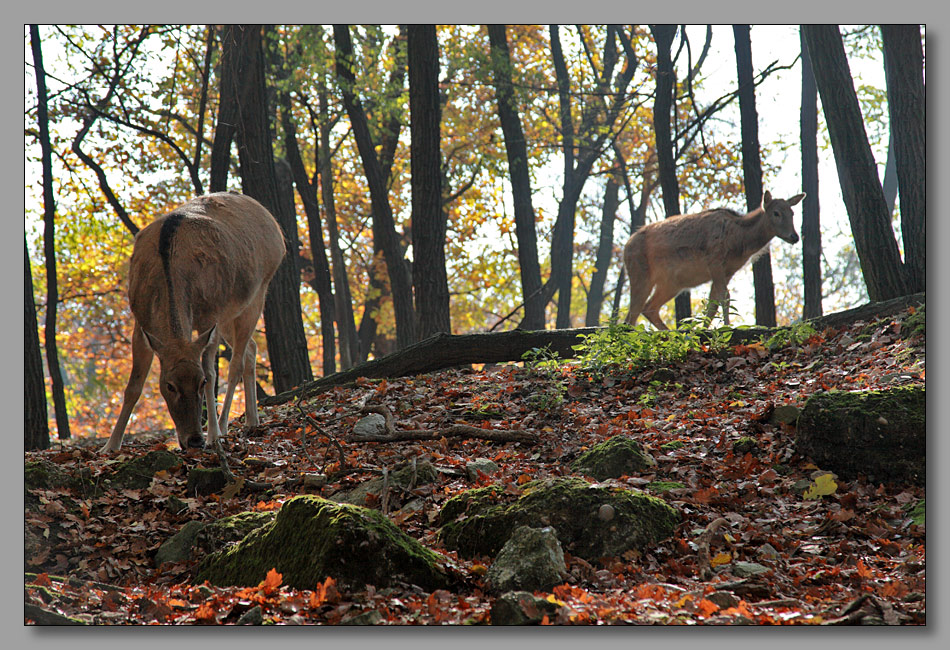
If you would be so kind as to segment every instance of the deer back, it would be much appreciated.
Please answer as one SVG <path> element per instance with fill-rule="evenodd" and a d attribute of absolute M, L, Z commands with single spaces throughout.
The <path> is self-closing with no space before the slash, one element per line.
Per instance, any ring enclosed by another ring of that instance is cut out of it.
<path fill-rule="evenodd" d="M 130 264 L 129 295 L 131 308 L 142 329 L 163 341 L 180 340 L 190 341 L 192 329 L 203 332 L 220 322 L 233 318 L 247 307 L 255 297 L 264 291 L 286 252 L 283 235 L 273 216 L 259 203 L 250 197 L 231 193 L 216 193 L 191 200 L 142 229 L 136 237 Z"/>

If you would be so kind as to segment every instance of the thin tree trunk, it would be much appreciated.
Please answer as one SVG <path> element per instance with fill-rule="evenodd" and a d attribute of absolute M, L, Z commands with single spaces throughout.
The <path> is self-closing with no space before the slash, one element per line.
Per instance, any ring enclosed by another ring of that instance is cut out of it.
<path fill-rule="evenodd" d="M 588 295 L 585 325 L 591 327 L 599 324 L 604 297 L 604 286 L 609 267 L 615 260 L 613 248 L 614 235 L 614 225 L 619 204 L 619 168 L 608 174 L 605 188 L 599 239 L 595 262 L 595 269 L 592 275 Z M 616 160 L 618 168 L 622 165 L 622 160 Z"/>
<path fill-rule="evenodd" d="M 670 121 L 675 93 L 675 82 L 671 48 L 678 26 L 674 25 L 650 25 L 657 49 L 656 93 L 653 112 L 659 182 L 661 187 L 663 203 L 667 218 L 681 214 L 679 199 L 679 187 L 676 171 Z M 675 316 L 677 323 L 691 316 L 690 293 L 687 289 L 675 297 Z"/>
<path fill-rule="evenodd" d="M 314 276 L 313 285 L 318 295 L 323 353 L 323 374 L 327 375 L 336 372 L 336 352 L 334 328 L 335 309 L 330 270 L 325 248 L 316 187 L 310 181 L 299 150 L 289 94 L 284 91 L 278 91 L 279 100 L 281 105 L 281 122 L 283 127 L 287 160 L 299 195 L 307 217 Z"/>
<path fill-rule="evenodd" d="M 802 65 L 802 95 L 800 125 L 800 133 L 802 156 L 802 176 L 803 190 L 806 194 L 802 207 L 803 299 L 804 303 L 803 317 L 807 319 L 821 316 L 823 312 L 822 301 L 821 254 L 817 132 L 817 90 L 810 57 L 802 32 L 801 37 Z"/>
<path fill-rule="evenodd" d="M 901 229 L 904 246 L 904 262 L 906 289 L 910 292 L 924 291 L 926 282 L 926 158 L 925 91 L 923 75 L 923 53 L 919 25 L 881 25 L 891 131 L 893 139 L 900 200 Z"/>
<path fill-rule="evenodd" d="M 44 209 L 44 252 L 46 260 L 47 288 L 47 310 L 45 326 L 45 349 L 51 382 L 58 437 L 62 440 L 71 438 L 64 389 L 64 384 L 60 367 L 56 342 L 56 324 L 58 297 L 54 232 L 55 210 L 51 159 L 52 155 L 49 132 L 46 79 L 38 26 L 30 24 L 30 37 L 37 88 L 38 108 L 37 116 L 42 157 Z M 29 296 L 32 301 L 32 283 Z"/>
<path fill-rule="evenodd" d="M 342 369 L 348 369 L 366 358 L 361 353 L 360 340 L 356 329 L 352 296 L 345 262 L 340 245 L 339 229 L 337 224 L 333 183 L 334 179 L 330 151 L 330 134 L 332 127 L 328 114 L 328 99 L 324 80 L 321 76 L 318 101 L 319 124 L 318 129 L 319 144 L 317 158 L 320 182 L 320 189 L 328 230 L 335 299 L 335 311 L 340 342 Z"/>
<path fill-rule="evenodd" d="M 840 33 L 836 25 L 803 25 L 802 29 L 810 55 L 834 153 L 840 185 L 849 217 L 858 255 L 870 298 L 876 302 L 906 294 L 904 271 L 873 155 L 869 145 Z"/>
<path fill-rule="evenodd" d="M 353 90 L 355 79 L 353 68 L 353 47 L 348 25 L 334 25 L 334 38 L 336 45 L 336 69 L 342 88 L 343 102 L 350 120 L 369 188 L 372 207 L 374 240 L 378 241 L 386 260 L 395 313 L 397 346 L 401 349 L 416 341 L 414 310 L 412 302 L 412 286 L 410 270 L 404 257 L 396 230 L 387 190 L 386 181 L 387 176 L 377 156 L 365 113 Z"/>
<path fill-rule="evenodd" d="M 533 208 L 525 138 L 516 104 L 511 77 L 511 66 L 505 25 L 487 25 L 491 52 L 492 72 L 496 90 L 497 108 L 505 142 L 514 207 L 515 225 L 521 282 L 525 313 L 519 327 L 530 330 L 539 330 L 545 327 L 545 302 L 541 295 L 541 280 L 534 212 Z"/>
<path fill-rule="evenodd" d="M 424 338 L 439 332 L 451 333 L 448 289 L 445 260 L 446 214 L 442 209 L 440 132 L 441 110 L 439 99 L 439 49 L 435 24 L 408 26 L 407 43 L 411 129 L 411 160 L 413 267 L 412 277 L 415 296 L 418 337 Z"/>
<path fill-rule="evenodd" d="M 581 191 L 575 172 L 574 147 L 574 129 L 571 104 L 570 81 L 559 37 L 558 25 L 551 25 L 549 29 L 553 62 L 557 80 L 561 129 L 561 146 L 564 163 L 562 198 L 560 202 L 552 236 L 551 255 L 551 282 L 558 294 L 556 328 L 561 329 L 572 327 L 570 317 L 573 259 L 573 243 L 575 227 L 576 207 Z"/>
<path fill-rule="evenodd" d="M 753 67 L 751 49 L 750 28 L 748 24 L 733 25 L 737 66 L 741 125 L 743 173 L 748 212 L 752 211 L 761 205 L 763 195 L 761 162 L 760 157 Z M 776 326 L 775 302 L 770 253 L 767 249 L 752 265 L 755 294 L 755 305 L 756 323 L 761 326 L 772 327 Z"/>
<path fill-rule="evenodd" d="M 25 263 L 24 320 L 24 450 L 33 450 L 48 449 L 50 445 L 47 405 L 42 355 L 40 350 L 30 262 L 28 250 L 24 239 Z"/>
<path fill-rule="evenodd" d="M 291 250 L 284 258 L 270 284 L 264 308 L 265 332 L 275 389 L 279 392 L 313 378 L 303 328 L 300 304 L 299 285 L 300 281 L 296 248 L 298 240 L 292 190 L 289 202 L 281 199 L 272 149 L 272 135 L 268 119 L 261 25 L 243 25 L 230 30 L 235 38 L 224 43 L 225 50 L 236 48 L 226 60 L 245 60 L 248 66 L 240 79 L 244 86 L 245 100 L 239 106 L 236 132 L 243 192 L 261 202 L 275 217 Z M 236 71 L 223 69 L 222 77 L 226 78 Z"/>
<path fill-rule="evenodd" d="M 208 92 L 210 84 L 212 56 L 215 42 L 215 25 L 208 25 L 206 29 L 206 49 L 202 75 L 199 105 L 195 139 L 195 147 L 192 165 L 192 169 L 200 169 L 202 165 L 202 152 L 204 140 L 204 124 L 208 98 Z M 200 178 L 195 177 L 195 187 L 197 194 L 204 194 Z"/>
<path fill-rule="evenodd" d="M 219 94 L 218 111 L 210 160 L 210 177 L 209 188 L 210 192 L 222 192 L 227 190 L 227 182 L 231 161 L 231 147 L 239 117 L 238 109 L 247 99 L 246 94 L 247 86 L 244 82 L 250 64 L 247 51 L 236 46 L 236 41 L 240 36 L 242 26 L 229 24 L 224 27 L 221 35 L 222 47 L 222 58 L 219 75 Z"/>

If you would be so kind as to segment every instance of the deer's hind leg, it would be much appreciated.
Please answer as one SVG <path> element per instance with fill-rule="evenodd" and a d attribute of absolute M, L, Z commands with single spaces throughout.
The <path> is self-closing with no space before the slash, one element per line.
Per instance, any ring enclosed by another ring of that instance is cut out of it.
<path fill-rule="evenodd" d="M 659 330 L 667 330 L 668 328 L 660 317 L 659 313 L 660 308 L 676 296 L 683 289 L 680 287 L 676 287 L 661 279 L 657 284 L 655 290 L 644 308 L 643 313 L 646 318 Z"/>
<path fill-rule="evenodd" d="M 629 308 L 625 320 L 626 324 L 633 327 L 639 315 L 644 312 L 644 307 L 650 294 L 654 287 L 654 282 L 650 272 L 650 267 L 637 240 L 633 239 L 626 245 L 624 253 L 624 265 L 628 275 L 630 296 Z"/>
<path fill-rule="evenodd" d="M 207 345 L 202 354 L 201 362 L 206 382 L 203 395 L 207 411 L 207 441 L 209 445 L 219 437 L 216 395 L 216 383 L 217 375 L 216 371 L 217 355 L 220 339 L 220 333 L 216 327 Z"/>
<path fill-rule="evenodd" d="M 232 355 L 228 370 L 228 383 L 218 427 L 223 434 L 227 431 L 230 408 L 238 380 L 245 380 L 245 395 L 246 411 L 253 409 L 253 416 L 248 416 L 248 425 L 253 419 L 256 427 L 257 413 L 255 372 L 257 347 L 251 338 L 262 311 L 264 297 L 263 290 L 257 298 L 227 326 L 225 337 L 232 346 Z"/>

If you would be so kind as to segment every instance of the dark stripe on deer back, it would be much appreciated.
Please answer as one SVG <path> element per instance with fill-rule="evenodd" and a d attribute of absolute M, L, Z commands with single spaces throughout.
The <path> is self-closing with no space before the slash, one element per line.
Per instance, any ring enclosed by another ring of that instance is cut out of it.
<path fill-rule="evenodd" d="M 183 334 L 178 312 L 170 268 L 170 262 L 171 250 L 174 237 L 181 223 L 186 216 L 182 213 L 177 212 L 169 215 L 162 224 L 159 240 L 159 254 L 162 261 L 168 296 L 168 312 L 171 331 L 175 337 L 179 337 Z"/>

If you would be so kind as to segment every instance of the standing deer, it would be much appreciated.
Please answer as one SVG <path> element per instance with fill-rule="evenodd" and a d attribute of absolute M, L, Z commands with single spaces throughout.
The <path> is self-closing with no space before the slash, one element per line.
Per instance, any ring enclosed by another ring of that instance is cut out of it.
<path fill-rule="evenodd" d="M 806 194 L 799 194 L 787 200 L 774 198 L 766 190 L 760 207 L 745 215 L 726 209 L 710 210 L 695 214 L 675 216 L 643 226 L 634 233 L 625 245 L 623 259 L 630 282 L 630 306 L 625 322 L 632 327 L 641 312 L 657 329 L 668 329 L 659 315 L 659 309 L 682 290 L 712 281 L 706 313 L 707 324 L 713 318 L 721 302 L 726 300 L 728 281 L 746 262 L 764 252 L 774 235 L 794 245 L 800 239 L 794 228 L 792 207 L 802 200 Z"/>
<path fill-rule="evenodd" d="M 215 193 L 193 199 L 148 225 L 136 235 L 130 263 L 128 296 L 134 319 L 132 342 L 132 367 L 120 414 L 103 452 L 115 451 L 121 446 L 124 431 L 148 374 L 155 353 L 160 361 L 160 390 L 172 418 L 181 448 L 202 447 L 201 418 L 202 399 L 208 404 L 208 445 L 217 446 L 221 433 L 227 431 L 229 411 L 237 381 L 244 379 L 247 427 L 259 425 L 255 378 L 257 347 L 252 335 L 261 315 L 267 287 L 286 251 L 283 234 L 273 216 L 255 199 L 236 193 Z M 229 364 L 226 394 L 219 420 L 214 389 L 216 354 L 220 336 L 232 346 L 233 354 Z M 198 331 L 198 337 L 192 341 L 192 331 Z"/>

